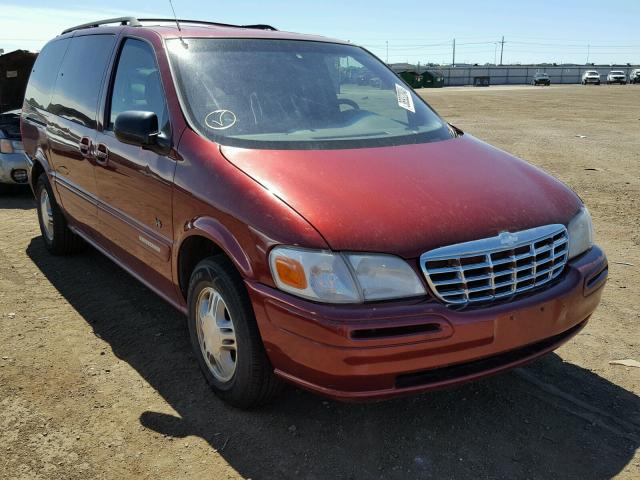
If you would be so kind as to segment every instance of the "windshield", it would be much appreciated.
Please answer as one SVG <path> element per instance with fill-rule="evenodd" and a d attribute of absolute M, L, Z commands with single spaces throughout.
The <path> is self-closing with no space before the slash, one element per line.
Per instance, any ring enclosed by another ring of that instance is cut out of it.
<path fill-rule="evenodd" d="M 589 71 L 588 70 L 587 75 L 598 75 L 598 72 L 594 71 Z"/>
<path fill-rule="evenodd" d="M 622 75 L 624 75 L 624 72 L 622 71 L 612 71 L 611 74 Z"/>
<path fill-rule="evenodd" d="M 294 40 L 192 38 L 168 40 L 167 45 L 176 82 L 180 91 L 183 107 L 193 126 L 202 134 L 222 144 L 253 148 L 305 149 L 351 148 L 431 142 L 450 138 L 455 134 L 417 95 L 380 61 L 360 48 L 349 45 Z"/>

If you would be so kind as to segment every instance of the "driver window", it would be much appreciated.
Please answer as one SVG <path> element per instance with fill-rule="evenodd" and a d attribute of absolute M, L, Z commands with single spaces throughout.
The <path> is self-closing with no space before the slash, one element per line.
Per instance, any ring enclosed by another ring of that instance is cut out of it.
<path fill-rule="evenodd" d="M 116 117 L 121 112 L 130 110 L 149 111 L 156 113 L 160 130 L 166 132 L 168 128 L 168 114 L 159 72 L 153 51 L 150 45 L 140 40 L 132 39 L 127 39 L 122 48 L 119 59 L 111 97 L 108 130 L 113 130 Z"/>

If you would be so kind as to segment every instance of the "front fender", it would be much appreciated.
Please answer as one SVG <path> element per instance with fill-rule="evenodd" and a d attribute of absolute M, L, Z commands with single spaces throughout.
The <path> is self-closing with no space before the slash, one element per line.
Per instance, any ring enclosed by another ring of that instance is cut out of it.
<path fill-rule="evenodd" d="M 249 258 L 238 241 L 228 228 L 219 221 L 210 217 L 199 217 L 187 223 L 185 233 L 182 238 L 180 245 L 190 237 L 196 235 L 204 237 L 208 239 L 218 246 L 232 261 L 243 277 L 248 278 L 253 278 L 253 269 Z"/>

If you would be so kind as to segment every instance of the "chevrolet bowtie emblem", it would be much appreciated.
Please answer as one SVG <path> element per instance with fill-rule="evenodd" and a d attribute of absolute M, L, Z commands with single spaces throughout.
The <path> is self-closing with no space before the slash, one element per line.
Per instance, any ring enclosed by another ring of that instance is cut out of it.
<path fill-rule="evenodd" d="M 499 240 L 501 245 L 511 246 L 518 242 L 518 235 L 510 233 L 511 232 L 501 232 L 499 235 Z"/>

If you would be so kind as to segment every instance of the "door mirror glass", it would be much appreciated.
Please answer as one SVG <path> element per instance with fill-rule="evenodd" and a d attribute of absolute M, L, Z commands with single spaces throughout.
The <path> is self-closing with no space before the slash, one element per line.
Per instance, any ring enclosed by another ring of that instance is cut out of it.
<path fill-rule="evenodd" d="M 115 120 L 114 131 L 116 138 L 123 143 L 145 147 L 151 147 L 158 144 L 159 129 L 158 128 L 158 118 L 156 113 L 147 111 L 125 111 L 117 115 Z"/>

